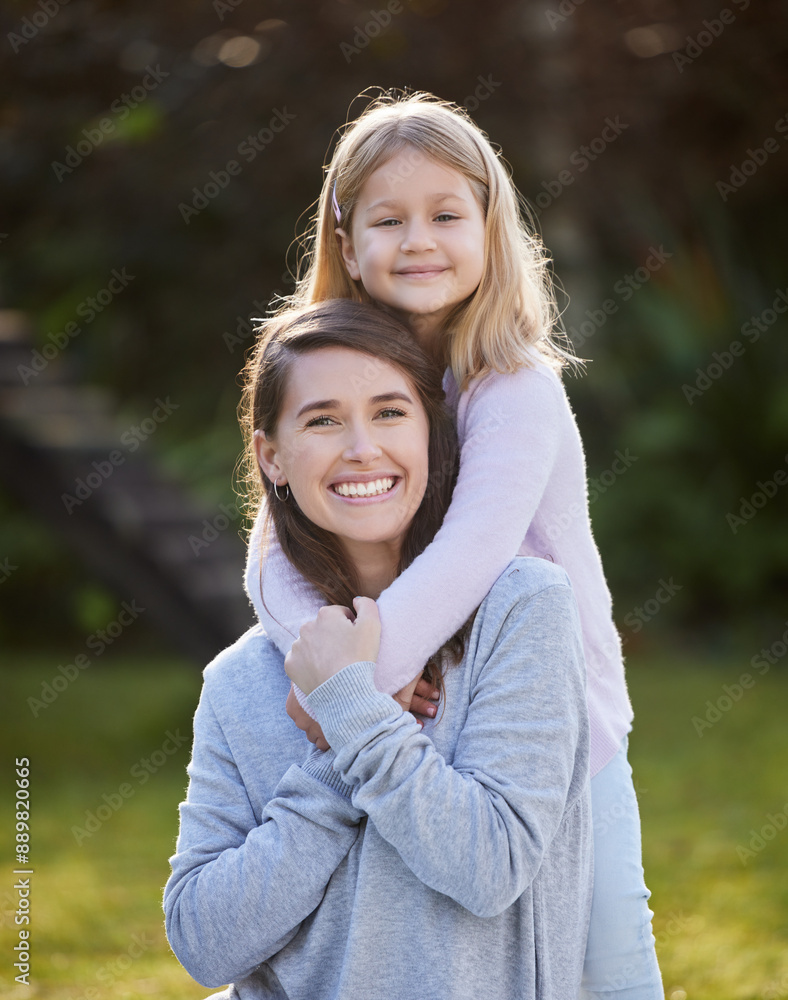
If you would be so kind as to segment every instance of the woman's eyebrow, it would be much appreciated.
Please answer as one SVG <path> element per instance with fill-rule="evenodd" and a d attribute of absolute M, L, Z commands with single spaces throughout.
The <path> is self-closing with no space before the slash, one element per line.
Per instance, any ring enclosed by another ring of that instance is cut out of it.
<path fill-rule="evenodd" d="M 317 400 L 306 403 L 296 414 L 296 419 L 311 411 L 318 410 L 330 410 L 339 408 L 341 405 L 340 401 L 336 399 L 328 399 L 324 400 Z M 374 396 L 370 398 L 370 404 L 375 405 L 398 400 L 413 405 L 413 401 L 410 397 L 403 393 L 395 391 Z"/>
<path fill-rule="evenodd" d="M 314 410 L 331 409 L 335 409 L 340 406 L 340 402 L 335 399 L 328 399 L 326 400 L 318 400 L 307 403 L 299 410 L 296 416 L 297 419 L 307 412 Z"/>
<path fill-rule="evenodd" d="M 378 405 L 382 403 L 394 401 L 403 401 L 413 406 L 413 402 L 411 398 L 405 394 L 400 392 L 389 392 L 371 397 L 370 402 L 374 405 Z"/>

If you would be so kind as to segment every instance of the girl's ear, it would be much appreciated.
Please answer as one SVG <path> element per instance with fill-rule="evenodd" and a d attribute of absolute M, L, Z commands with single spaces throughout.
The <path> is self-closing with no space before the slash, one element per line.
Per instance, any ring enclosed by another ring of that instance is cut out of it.
<path fill-rule="evenodd" d="M 253 433 L 255 451 L 260 468 L 270 481 L 274 482 L 283 474 L 277 459 L 277 449 L 275 443 L 263 431 L 258 429 Z M 279 485 L 284 485 L 285 480 Z"/>
<path fill-rule="evenodd" d="M 340 241 L 341 253 L 348 273 L 352 280 L 356 281 L 360 280 L 360 271 L 353 245 L 346 231 L 340 228 L 334 230 Z"/>

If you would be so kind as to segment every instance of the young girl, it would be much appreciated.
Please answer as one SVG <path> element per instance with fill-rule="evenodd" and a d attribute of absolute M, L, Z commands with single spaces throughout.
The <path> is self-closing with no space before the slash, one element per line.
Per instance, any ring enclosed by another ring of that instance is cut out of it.
<path fill-rule="evenodd" d="M 515 556 L 535 556 L 561 565 L 572 582 L 580 612 L 587 671 L 595 861 L 594 893 L 583 981 L 585 994 L 637 1000 L 663 998 L 641 861 L 639 814 L 626 752 L 633 713 L 626 688 L 619 636 L 612 620 L 611 599 L 591 530 L 587 500 L 585 460 L 576 424 L 558 374 L 570 358 L 552 338 L 556 314 L 544 249 L 523 224 L 513 183 L 486 137 L 461 110 L 424 93 L 400 99 L 379 98 L 345 131 L 334 152 L 319 201 L 312 256 L 290 304 L 301 305 L 339 297 L 373 302 L 406 320 L 421 345 L 445 369 L 444 388 L 456 419 L 461 449 L 460 470 L 451 505 L 433 542 L 377 600 L 383 630 L 374 683 L 387 694 L 401 692 L 407 704 L 426 661 L 467 619 Z M 285 653 L 324 601 L 296 572 L 272 539 L 265 539 L 260 516 L 250 541 L 246 586 L 267 634 Z"/>

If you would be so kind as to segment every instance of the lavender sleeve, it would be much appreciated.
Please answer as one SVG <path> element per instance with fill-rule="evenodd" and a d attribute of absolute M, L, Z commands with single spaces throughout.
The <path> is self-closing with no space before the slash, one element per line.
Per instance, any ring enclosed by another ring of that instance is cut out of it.
<path fill-rule="evenodd" d="M 245 588 L 268 638 L 286 655 L 297 637 L 303 624 L 314 619 L 325 601 L 319 591 L 305 580 L 284 554 L 273 532 L 262 558 L 265 535 L 265 508 L 260 509 L 249 540 L 245 573 Z"/>
<path fill-rule="evenodd" d="M 460 469 L 451 505 L 433 541 L 377 600 L 382 623 L 381 644 L 375 677 L 376 687 L 391 695 L 411 681 L 422 669 L 427 659 L 465 622 L 517 554 L 541 500 L 558 453 L 565 402 L 558 379 L 527 368 L 512 374 L 487 376 L 470 389 L 464 413 L 461 400 L 459 432 L 461 447 Z"/>

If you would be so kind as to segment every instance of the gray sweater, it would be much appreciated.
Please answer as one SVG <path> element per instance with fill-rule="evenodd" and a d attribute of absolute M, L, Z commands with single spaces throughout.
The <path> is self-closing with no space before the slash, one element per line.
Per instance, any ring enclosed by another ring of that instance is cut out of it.
<path fill-rule="evenodd" d="M 516 558 L 498 580 L 477 613 L 462 664 L 445 669 L 446 692 L 437 718 L 420 729 L 412 716 L 373 686 L 374 663 L 353 663 L 312 692 L 308 699 L 333 749 L 323 754 L 309 746 L 284 711 L 289 685 L 281 654 L 257 627 L 209 664 L 197 713 L 188 792 L 164 902 L 168 938 L 177 957 L 196 980 L 213 988 L 232 981 L 240 998 L 289 998 L 293 1000 L 516 1000 L 575 1000 L 584 958 L 592 879 L 592 856 L 584 666 L 577 608 L 564 570 L 536 558 Z"/>

